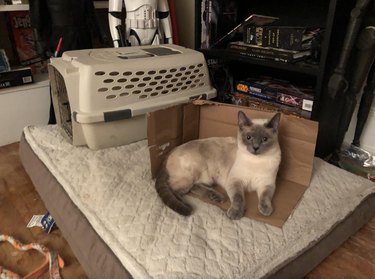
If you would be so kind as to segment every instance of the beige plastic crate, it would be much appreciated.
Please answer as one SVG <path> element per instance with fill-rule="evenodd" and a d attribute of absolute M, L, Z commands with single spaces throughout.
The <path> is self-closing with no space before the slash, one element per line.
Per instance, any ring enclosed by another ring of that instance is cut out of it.
<path fill-rule="evenodd" d="M 158 109 L 200 98 L 210 99 L 216 96 L 216 90 L 212 87 L 204 57 L 200 52 L 179 46 L 170 44 L 168 45 L 97 49 L 70 51 L 65 52 L 61 58 L 52 58 L 49 67 L 52 97 L 57 122 L 65 136 L 70 139 L 73 145 L 86 145 L 93 150 L 125 144 L 146 138 L 146 113 Z"/>

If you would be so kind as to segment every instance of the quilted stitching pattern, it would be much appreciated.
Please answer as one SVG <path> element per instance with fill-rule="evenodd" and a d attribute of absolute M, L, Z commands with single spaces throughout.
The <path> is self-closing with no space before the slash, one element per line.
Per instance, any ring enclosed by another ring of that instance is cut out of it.
<path fill-rule="evenodd" d="M 314 171 L 311 184 L 297 208 L 281 229 L 259 222 L 245 218 L 238 221 L 230 221 L 219 208 L 202 202 L 192 197 L 186 197 L 196 210 L 191 217 L 181 217 L 162 204 L 154 189 L 149 167 L 149 158 L 146 140 L 124 146 L 94 151 L 84 147 L 72 147 L 60 134 L 56 126 L 35 127 L 31 126 L 24 129 L 26 139 L 34 151 L 63 186 L 70 197 L 88 219 L 97 232 L 113 251 L 128 270 L 137 278 L 261 278 L 291 258 L 297 255 L 312 243 L 321 237 L 336 223 L 344 218 L 368 195 L 375 191 L 374 184 L 364 179 L 330 165 L 319 159 L 314 160 Z"/>

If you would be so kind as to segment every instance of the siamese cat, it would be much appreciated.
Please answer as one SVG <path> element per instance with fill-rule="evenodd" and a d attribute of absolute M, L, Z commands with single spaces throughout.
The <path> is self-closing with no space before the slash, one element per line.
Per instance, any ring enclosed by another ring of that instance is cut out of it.
<path fill-rule="evenodd" d="M 224 202 L 224 196 L 212 188 L 213 184 L 219 185 L 225 189 L 232 204 L 225 214 L 231 219 L 239 219 L 244 216 L 246 207 L 244 195 L 245 191 L 256 191 L 258 198 L 258 209 L 261 214 L 268 216 L 273 212 L 272 201 L 275 190 L 275 182 L 281 159 L 281 152 L 278 139 L 278 131 L 280 119 L 280 113 L 276 113 L 271 119 L 256 119 L 252 120 L 246 116 L 244 112 L 238 111 L 238 132 L 237 137 L 215 137 L 190 141 L 173 149 L 164 162 L 155 182 L 156 189 L 163 202 L 169 207 L 181 215 L 187 216 L 191 214 L 194 209 L 180 197 L 190 191 L 208 195 L 210 199 L 219 202 Z"/>

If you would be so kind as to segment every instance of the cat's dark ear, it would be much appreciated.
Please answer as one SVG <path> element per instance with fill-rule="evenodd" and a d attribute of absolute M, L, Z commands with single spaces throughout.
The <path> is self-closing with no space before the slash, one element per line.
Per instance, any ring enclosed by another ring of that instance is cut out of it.
<path fill-rule="evenodd" d="M 244 126 L 251 126 L 252 124 L 251 120 L 247 117 L 243 111 L 239 111 L 238 114 L 238 125 L 241 130 Z"/>
<path fill-rule="evenodd" d="M 272 128 L 274 132 L 277 132 L 278 130 L 279 125 L 281 116 L 281 113 L 276 113 L 268 122 L 265 126 L 268 128 Z"/>

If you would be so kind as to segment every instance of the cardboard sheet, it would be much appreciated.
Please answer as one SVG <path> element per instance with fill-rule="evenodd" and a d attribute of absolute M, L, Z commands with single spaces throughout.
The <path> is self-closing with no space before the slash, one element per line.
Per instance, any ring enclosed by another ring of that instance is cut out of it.
<path fill-rule="evenodd" d="M 207 101 L 194 101 L 194 103 L 178 105 L 165 109 L 153 112 L 148 114 L 148 138 L 150 151 L 152 175 L 155 177 L 165 157 L 174 147 L 190 140 L 215 136 L 237 136 L 237 115 L 239 110 L 243 111 L 251 118 L 271 118 L 275 112 L 253 110 L 252 108 L 224 104 Z M 273 199 L 274 213 L 268 217 L 261 215 L 257 208 L 258 200 L 255 193 L 246 193 L 247 204 L 246 217 L 255 219 L 273 225 L 281 227 L 295 208 L 310 183 L 318 127 L 318 123 L 310 120 L 300 118 L 290 115 L 282 115 L 279 131 L 279 139 L 282 152 L 282 159 L 278 175 L 277 188 Z M 230 205 L 228 197 L 224 204 L 213 203 L 224 209 L 228 209 Z M 213 202 L 203 199 L 207 202 Z"/>

